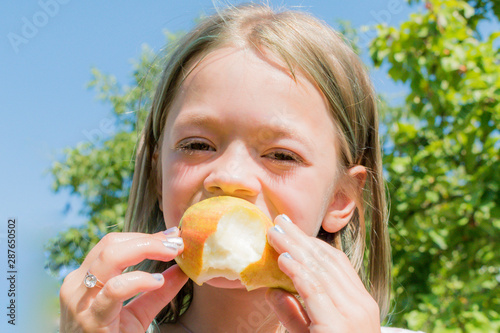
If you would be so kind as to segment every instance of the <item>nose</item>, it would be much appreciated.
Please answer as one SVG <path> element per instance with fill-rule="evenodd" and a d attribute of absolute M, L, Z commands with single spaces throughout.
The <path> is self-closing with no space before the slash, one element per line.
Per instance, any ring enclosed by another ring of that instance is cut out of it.
<path fill-rule="evenodd" d="M 235 145 L 226 149 L 216 160 L 212 162 L 211 169 L 204 181 L 204 189 L 213 195 L 229 195 L 241 197 L 252 197 L 257 195 L 261 189 L 261 185 L 257 175 L 258 171 L 258 167 L 253 159 L 251 155 L 245 147 Z"/>

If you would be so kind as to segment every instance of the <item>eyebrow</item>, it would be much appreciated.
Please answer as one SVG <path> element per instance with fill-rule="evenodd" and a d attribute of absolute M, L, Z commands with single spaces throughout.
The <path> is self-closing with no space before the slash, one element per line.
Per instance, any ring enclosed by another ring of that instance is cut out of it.
<path fill-rule="evenodd" d="M 175 127 L 197 126 L 204 127 L 218 127 L 221 125 L 222 121 L 216 117 L 209 115 L 200 114 L 191 112 L 191 113 L 187 112 L 187 116 L 181 112 L 181 114 L 174 122 Z"/>
<path fill-rule="evenodd" d="M 307 149 L 312 150 L 313 144 L 309 139 L 299 134 L 300 131 L 291 124 L 282 121 L 277 124 L 270 122 L 258 125 L 261 135 L 256 135 L 255 140 L 264 141 L 279 138 L 291 139 L 299 142 L 305 145 Z M 180 128 L 192 126 L 213 129 L 219 129 L 223 122 L 217 117 L 211 115 L 186 112 L 188 113 L 177 118 L 174 123 L 174 130 Z M 272 138 L 269 138 L 269 134 L 271 134 Z"/>

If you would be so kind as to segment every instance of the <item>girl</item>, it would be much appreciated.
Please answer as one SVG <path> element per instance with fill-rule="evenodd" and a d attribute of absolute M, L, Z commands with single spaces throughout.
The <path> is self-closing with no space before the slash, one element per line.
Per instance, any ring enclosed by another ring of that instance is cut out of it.
<path fill-rule="evenodd" d="M 288 11 L 276 13 L 266 6 L 252 4 L 229 8 L 205 19 L 183 38 L 168 60 L 140 141 L 124 233 L 109 233 L 90 251 L 81 267 L 68 275 L 61 288 L 61 332 L 275 332 L 286 329 L 290 332 L 380 332 L 380 322 L 388 312 L 390 259 L 375 96 L 364 68 L 355 54 L 331 28 L 306 14 Z M 268 240 L 280 255 L 279 266 L 292 280 L 299 294 L 297 298 L 282 290 L 260 289 L 248 293 L 239 282 L 216 278 L 200 286 L 194 285 L 172 260 L 183 251 L 183 243 L 176 226 L 187 207 L 206 198 L 221 195 L 240 197 L 256 205 L 275 221 L 276 226 L 268 231 Z M 364 269 L 365 229 L 370 229 L 368 267 Z"/>

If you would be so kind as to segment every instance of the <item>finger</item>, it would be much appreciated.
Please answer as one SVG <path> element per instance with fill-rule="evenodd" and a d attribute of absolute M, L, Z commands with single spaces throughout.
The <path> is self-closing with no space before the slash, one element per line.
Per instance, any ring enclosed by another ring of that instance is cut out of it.
<path fill-rule="evenodd" d="M 354 270 L 348 258 L 344 253 L 320 240 L 306 235 L 295 225 L 282 218 L 277 218 L 276 223 L 280 226 L 283 233 L 277 232 L 275 229 L 268 233 L 268 237 L 278 253 L 288 252 L 296 260 L 301 263 L 315 273 L 320 281 L 324 283 L 332 297 L 339 302 L 339 304 L 345 305 L 345 299 L 349 298 L 348 292 L 352 295 L 352 287 L 360 294 L 367 294 L 366 290 L 357 274 Z"/>
<path fill-rule="evenodd" d="M 105 327 L 118 317 L 123 306 L 123 302 L 131 298 L 139 293 L 159 289 L 164 283 L 164 279 L 162 274 L 151 274 L 140 271 L 135 271 L 122 274 L 114 277 L 108 281 L 97 295 L 87 311 L 90 320 L 94 320 L 97 327 Z"/>
<path fill-rule="evenodd" d="M 159 240 L 164 240 L 166 236 L 165 232 L 169 231 L 168 236 L 171 237 L 179 236 L 179 230 L 175 227 L 168 230 L 152 234 L 129 232 L 115 232 L 106 234 L 99 243 L 96 244 L 88 254 L 80 267 L 66 276 L 64 283 L 68 289 L 73 289 L 73 292 L 80 288 L 84 277 L 90 266 L 95 261 L 102 251 L 102 249 L 112 244 L 124 242 L 134 239 L 148 237 Z"/>
<path fill-rule="evenodd" d="M 142 324 L 145 330 L 156 316 L 177 294 L 188 280 L 188 278 L 176 264 L 162 273 L 165 282 L 162 287 L 152 292 L 148 292 L 139 296 L 126 305 L 125 308 L 135 315 L 135 316 Z"/>
<path fill-rule="evenodd" d="M 139 238 L 148 237 L 162 241 L 167 235 L 172 237 L 179 236 L 179 231 L 177 227 L 175 227 L 167 230 L 152 234 L 141 233 L 133 232 L 114 232 L 106 234 L 92 249 L 87 255 L 85 259 L 82 264 L 82 266 L 89 267 L 92 262 L 96 260 L 102 250 L 112 244 L 120 243 Z"/>
<path fill-rule="evenodd" d="M 111 244 L 126 242 L 132 239 L 147 237 L 158 240 L 166 239 L 167 235 L 163 232 L 159 232 L 154 234 L 134 233 L 112 233 L 108 234 L 90 251 L 82 265 L 77 269 L 69 273 L 65 278 L 60 290 L 61 316 L 66 319 L 74 316 L 89 308 L 92 303 L 94 298 L 100 289 L 96 288 L 87 289 L 83 284 L 84 276 L 89 269 L 90 265 L 102 251 L 102 249 Z M 168 236 L 179 236 L 179 231 L 175 228 L 171 228 Z M 96 272 L 97 278 L 102 279 L 100 275 Z"/>
<path fill-rule="evenodd" d="M 166 262 L 175 258 L 178 254 L 182 252 L 184 247 L 182 238 L 178 237 L 165 237 L 163 241 L 149 237 L 141 237 L 117 243 L 111 244 L 107 247 L 103 249 L 97 258 L 92 264 L 89 270 L 104 283 L 113 277 L 122 273 L 124 269 L 139 263 L 145 259 L 164 261 Z"/>
<path fill-rule="evenodd" d="M 300 231 L 293 230 L 294 226 L 289 223 L 290 225 L 283 224 L 279 229 L 271 228 L 268 233 L 268 240 L 278 253 L 282 253 L 287 252 L 299 263 L 313 273 L 320 282 L 325 284 L 325 286 L 329 286 L 328 291 L 334 289 L 335 294 L 342 299 L 347 298 L 348 284 L 344 275 L 343 277 L 342 269 L 336 266 L 327 255 L 323 253 L 323 249 L 313 244 L 311 237 L 307 236 Z"/>
<path fill-rule="evenodd" d="M 325 292 L 334 306 L 332 313 L 336 312 L 337 320 L 336 326 L 345 323 L 345 318 L 357 318 L 363 321 L 372 317 L 378 320 L 379 307 L 365 288 L 346 255 L 342 252 L 315 238 L 307 236 L 295 225 L 279 217 L 276 221 L 282 232 L 270 232 L 268 237 L 273 246 L 279 249 L 278 252 L 285 251 L 290 252 L 292 259 L 282 255 L 279 261 L 281 269 L 287 274 L 287 270 L 280 264 L 294 263 L 294 270 L 310 278 L 304 280 L 304 284 L 310 283 L 310 288 L 315 289 L 315 284 L 317 284 L 318 293 Z M 313 315 L 310 309 L 306 307 L 312 322 L 312 327 L 328 327 L 330 319 L 327 312 L 323 318 L 321 313 Z M 295 286 L 301 296 L 305 299 L 300 290 L 300 282 L 292 278 Z M 375 318 L 370 314 L 376 314 Z"/>
<path fill-rule="evenodd" d="M 367 290 L 364 285 L 349 259 L 345 253 L 337 249 L 325 242 L 321 240 L 317 239 L 317 245 L 323 248 L 324 252 L 329 256 L 331 260 L 335 262 L 342 267 L 344 271 L 349 277 L 351 281 L 359 290 L 363 291 Z"/>
<path fill-rule="evenodd" d="M 266 293 L 266 299 L 277 316 L 279 320 L 285 327 L 288 331 L 292 333 L 305 332 L 309 331 L 310 320 L 306 312 L 298 300 L 291 294 L 281 289 L 269 289 Z"/>
<path fill-rule="evenodd" d="M 291 276 L 293 282 L 300 295 L 304 298 L 309 296 L 300 293 L 298 283 L 309 284 L 312 289 L 318 289 L 318 293 L 324 292 L 324 297 L 328 297 L 331 304 L 335 307 L 335 311 L 339 314 L 347 315 L 359 307 L 358 300 L 366 298 L 369 294 L 365 289 L 361 290 L 354 286 L 350 279 L 341 267 L 327 255 L 324 248 L 319 246 L 316 239 L 306 235 L 294 225 L 290 223 L 281 223 L 277 221 L 282 227 L 282 233 L 275 230 L 270 230 L 268 238 L 272 238 L 271 242 L 278 252 L 287 251 L 294 259 L 299 278 L 302 275 L 312 276 L 307 279 L 300 279 L 302 282 L 294 280 Z M 316 320 L 311 319 L 315 325 L 327 325 L 328 321 L 328 313 L 323 319 L 321 313 L 315 313 Z M 313 316 L 309 308 L 307 308 L 309 316 Z M 328 251 L 337 251 L 331 247 Z M 314 294 L 309 297 L 315 297 Z"/>
<path fill-rule="evenodd" d="M 134 238 L 129 240 L 112 244 L 102 250 L 98 257 L 88 270 L 93 274 L 104 284 L 113 277 L 121 274 L 126 267 L 132 266 L 146 259 L 168 261 L 174 259 L 183 249 L 183 243 L 181 237 L 167 237 L 163 236 L 164 241 L 149 237 Z M 99 290 L 98 288 L 87 288 L 82 284 L 83 276 L 80 282 L 80 289 L 75 293 L 77 302 L 74 306 L 75 312 L 80 312 L 89 307 Z"/>
<path fill-rule="evenodd" d="M 327 243 L 315 237 L 308 237 L 297 225 L 287 222 L 285 218 L 279 217 L 276 221 L 290 238 L 296 243 L 303 243 L 305 248 L 311 256 L 316 259 L 318 263 L 326 265 L 331 269 L 340 269 L 339 273 L 343 281 L 347 281 L 345 279 L 346 275 L 359 291 L 366 291 L 365 287 L 362 282 L 345 253 L 339 250 Z M 299 256 L 294 256 L 298 260 Z M 330 273 L 334 273 L 331 270 Z"/>
<path fill-rule="evenodd" d="M 289 254 L 283 254 L 279 256 L 278 261 L 279 268 L 292 279 L 294 286 L 304 302 L 305 307 L 312 325 L 322 325 L 327 319 L 330 320 L 341 317 L 337 309 L 334 305 L 327 290 L 321 281 L 319 281 L 315 274 L 306 267 L 292 258 Z"/>

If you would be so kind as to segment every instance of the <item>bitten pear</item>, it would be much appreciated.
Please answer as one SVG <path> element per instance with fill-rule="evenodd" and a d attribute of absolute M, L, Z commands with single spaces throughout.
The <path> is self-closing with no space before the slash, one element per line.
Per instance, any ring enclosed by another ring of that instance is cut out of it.
<path fill-rule="evenodd" d="M 229 196 L 220 196 L 203 200 L 188 208 L 181 219 L 179 226 L 184 243 L 184 251 L 175 260 L 186 275 L 199 285 L 213 278 L 222 277 L 232 280 L 240 280 L 248 291 L 263 287 L 280 288 L 296 294 L 296 291 L 290 278 L 281 271 L 277 262 L 278 254 L 267 241 L 267 229 L 273 225 L 272 221 L 256 206 L 245 200 Z"/>

